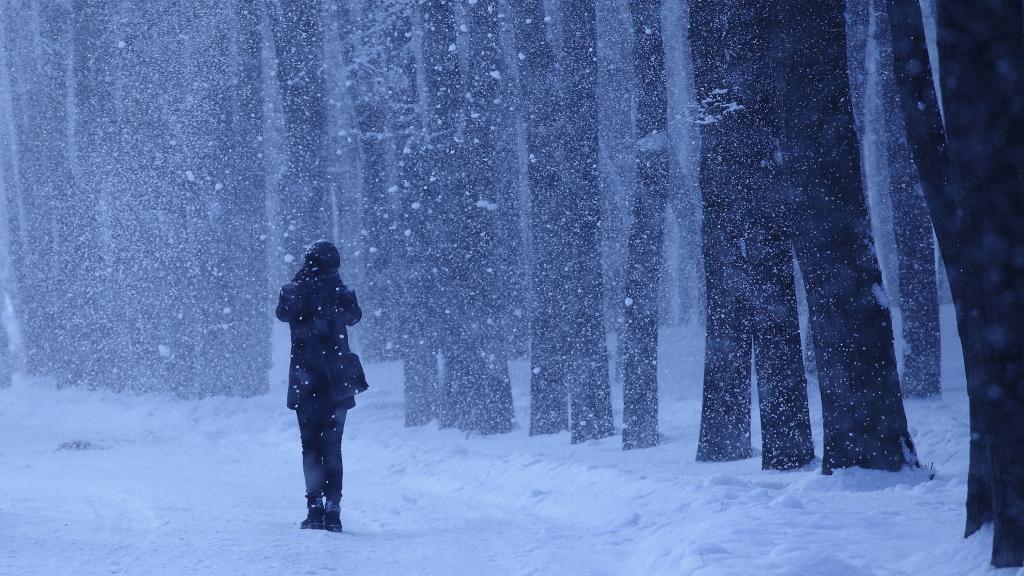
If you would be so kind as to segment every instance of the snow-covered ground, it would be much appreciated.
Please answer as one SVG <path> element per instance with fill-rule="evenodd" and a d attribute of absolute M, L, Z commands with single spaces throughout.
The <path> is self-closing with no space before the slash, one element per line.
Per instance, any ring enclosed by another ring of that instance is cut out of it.
<path fill-rule="evenodd" d="M 966 541 L 961 538 L 968 455 L 968 421 L 962 369 L 947 309 L 943 399 L 907 402 L 910 422 L 923 462 L 935 464 L 935 480 L 918 471 L 895 474 L 855 470 L 824 477 L 815 469 L 786 473 L 761 472 L 758 458 L 727 464 L 694 463 L 699 417 L 703 342 L 699 332 L 682 330 L 666 339 L 662 368 L 662 446 L 647 451 L 621 452 L 618 437 L 573 447 L 567 436 L 527 437 L 528 373 L 524 363 L 514 364 L 520 430 L 497 437 L 468 436 L 455 430 L 403 429 L 401 371 L 397 365 L 370 366 L 372 388 L 349 417 L 345 438 L 344 535 L 297 529 L 304 505 L 297 431 L 293 413 L 284 408 L 284 371 L 276 370 L 270 395 L 248 400 L 217 398 L 198 401 L 58 389 L 25 378 L 0 393 L 0 575 L 168 574 L 239 575 L 317 574 L 378 575 L 652 575 L 657 574 L 831 576 L 988 574 L 990 531 Z M 278 367 L 286 347 L 278 345 Z"/>

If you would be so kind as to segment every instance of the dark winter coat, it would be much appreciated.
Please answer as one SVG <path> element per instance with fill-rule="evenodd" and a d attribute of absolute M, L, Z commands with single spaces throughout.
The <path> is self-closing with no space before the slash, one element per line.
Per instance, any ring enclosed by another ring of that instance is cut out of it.
<path fill-rule="evenodd" d="M 362 316 L 355 292 L 346 287 L 339 276 L 340 255 L 334 245 L 325 240 L 311 245 L 305 254 L 303 267 L 291 282 L 282 287 L 276 312 L 278 320 L 289 323 L 292 343 L 289 376 L 288 407 L 295 410 L 301 403 L 316 402 L 331 402 L 326 373 L 328 360 L 350 351 L 347 327 L 357 324 Z M 337 407 L 350 408 L 356 404 L 351 396 L 338 403 Z"/>

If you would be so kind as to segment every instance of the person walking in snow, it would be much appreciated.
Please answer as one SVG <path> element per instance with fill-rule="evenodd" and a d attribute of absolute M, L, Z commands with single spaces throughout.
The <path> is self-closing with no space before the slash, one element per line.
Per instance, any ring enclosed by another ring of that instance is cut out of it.
<path fill-rule="evenodd" d="M 305 252 L 303 265 L 292 281 L 282 287 L 276 312 L 278 320 L 289 323 L 291 338 L 291 355 L 287 404 L 297 415 L 300 433 L 306 492 L 307 515 L 300 528 L 341 532 L 340 507 L 343 473 L 341 442 L 348 410 L 355 406 L 355 394 L 367 388 L 358 357 L 351 353 L 347 328 L 359 322 L 362 316 L 355 292 L 346 287 L 339 276 L 340 254 L 330 241 L 322 240 L 312 244 Z"/>

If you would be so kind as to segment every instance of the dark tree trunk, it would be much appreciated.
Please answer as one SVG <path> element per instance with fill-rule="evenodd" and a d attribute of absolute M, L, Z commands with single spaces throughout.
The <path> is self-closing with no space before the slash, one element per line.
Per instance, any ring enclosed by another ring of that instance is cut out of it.
<path fill-rule="evenodd" d="M 971 406 L 971 462 L 968 481 L 966 536 L 990 521 L 994 526 L 992 564 L 997 567 L 1024 566 L 1024 460 L 1019 449 L 1024 443 L 1024 339 L 1024 266 L 1019 256 L 1024 247 L 1024 118 L 1024 28 L 1024 6 L 983 0 L 970 2 L 944 1 L 937 7 L 944 123 L 934 91 L 919 4 L 892 0 L 888 4 L 902 109 L 937 232 L 957 311 Z"/>
<path fill-rule="evenodd" d="M 749 52 L 753 48 L 746 37 L 726 37 L 727 32 L 744 16 L 742 11 L 723 10 L 720 4 L 697 0 L 690 7 L 690 39 L 693 52 L 695 86 L 702 140 L 700 168 L 700 184 L 703 208 L 702 237 L 706 294 L 706 339 L 701 427 L 697 453 L 698 461 L 736 460 L 750 457 L 751 377 L 751 308 L 749 298 L 749 284 L 741 250 L 745 233 L 745 208 L 749 201 L 749 192 L 744 187 L 743 171 L 733 168 L 746 165 L 744 136 L 734 132 L 740 129 L 726 109 L 727 99 L 740 97 L 737 91 L 729 90 L 736 81 L 723 60 L 729 46 L 736 46 Z M 739 31 L 750 35 L 751 30 L 740 22 Z"/>
<path fill-rule="evenodd" d="M 560 145 L 559 101 L 555 81 L 555 55 L 548 41 L 543 0 L 525 0 L 517 3 L 516 22 L 519 50 L 523 55 L 520 70 L 526 105 L 528 168 L 528 181 L 530 193 L 530 221 L 533 299 L 530 354 L 531 376 L 530 435 L 557 433 L 569 429 L 569 408 L 565 366 L 560 356 L 560 343 L 566 339 L 560 286 L 563 278 L 559 265 L 559 213 L 564 209 L 560 175 L 559 149 Z"/>
<path fill-rule="evenodd" d="M 327 235 L 330 218 L 326 199 L 327 179 L 326 168 L 327 114 L 326 87 L 323 66 L 323 31 L 321 26 L 322 0 L 296 0 L 283 5 L 272 26 L 273 38 L 277 53 L 277 72 L 285 123 L 287 170 L 281 181 L 278 200 L 285 258 L 297 263 L 301 260 L 306 245 Z"/>
<path fill-rule="evenodd" d="M 559 212 L 562 247 L 559 251 L 559 265 L 563 266 L 566 282 L 561 286 L 563 328 L 570 337 L 560 342 L 564 363 L 565 382 L 570 396 L 571 441 L 577 443 L 609 436 L 614 432 L 612 415 L 607 345 L 603 314 L 603 292 L 600 253 L 601 210 L 599 188 L 599 144 L 598 139 L 596 14 L 593 0 L 560 0 L 560 14 L 563 32 L 561 62 L 562 100 L 566 105 L 562 110 L 563 147 L 562 186 L 563 210 Z"/>
<path fill-rule="evenodd" d="M 931 220 L 922 190 L 919 186 L 918 172 L 907 141 L 907 134 L 902 116 L 893 69 L 892 36 L 885 10 L 885 0 L 871 0 L 871 9 L 875 16 L 876 45 L 878 52 L 878 70 L 884 122 L 883 137 L 888 158 L 893 217 L 899 276 L 899 303 L 902 319 L 902 333 L 905 343 L 901 382 L 903 395 L 917 397 L 940 395 L 940 334 L 934 239 Z"/>
<path fill-rule="evenodd" d="M 741 253 L 742 233 L 741 209 L 736 206 L 730 192 L 735 192 L 735 186 L 724 173 L 727 160 L 724 150 L 705 139 L 702 147 L 701 188 L 705 196 L 704 203 L 702 233 L 706 294 L 706 339 L 701 427 L 697 455 L 698 461 L 722 461 L 743 459 L 751 456 L 750 422 L 751 414 L 751 304 L 749 298 L 749 281 Z"/>
<path fill-rule="evenodd" d="M 659 443 L 658 426 L 658 369 L 659 289 L 663 264 L 665 208 L 666 204 L 670 146 L 667 124 L 667 98 L 665 74 L 665 56 L 661 30 L 661 0 L 633 0 L 630 5 L 634 35 L 634 72 L 638 81 L 637 156 L 638 187 L 633 200 L 633 219 L 629 237 L 625 286 L 626 303 L 622 341 L 624 404 L 623 449 L 654 447 Z"/>
<path fill-rule="evenodd" d="M 702 123 L 701 187 L 704 205 L 704 252 L 707 293 L 707 345 L 699 460 L 732 460 L 750 457 L 751 365 L 756 366 L 762 430 L 762 461 L 764 468 L 785 469 L 800 467 L 813 459 L 808 402 L 801 350 L 792 257 L 792 207 L 783 189 L 776 160 L 775 71 L 771 66 L 772 28 L 769 2 L 755 1 L 734 4 L 726 10 L 714 2 L 696 2 L 691 9 L 691 38 L 694 48 L 695 76 Z"/>
<path fill-rule="evenodd" d="M 762 465 L 764 469 L 787 470 L 804 466 L 814 459 L 806 379 L 802 353 L 793 263 L 793 235 L 792 206 L 779 188 L 769 191 L 756 185 L 751 188 L 762 194 L 749 209 L 748 220 L 752 225 L 746 236 L 745 243 L 753 329 L 752 334 L 762 436 Z M 778 187 L 778 176 L 765 175 L 764 181 Z"/>
<path fill-rule="evenodd" d="M 405 385 L 404 390 L 405 426 L 420 426 L 428 424 L 437 417 L 438 378 L 437 354 L 432 342 L 430 334 L 425 332 L 414 332 L 409 334 L 411 342 L 407 343 L 403 349 L 403 356 Z M 410 325 L 406 324 L 407 330 Z"/>
<path fill-rule="evenodd" d="M 787 179 L 793 187 L 795 215 L 795 247 L 806 286 L 825 426 L 823 471 L 855 466 L 895 471 L 917 460 L 908 431 L 896 367 L 891 321 L 886 307 L 877 257 L 871 238 L 867 208 L 860 175 L 860 158 L 850 99 L 843 4 L 835 0 L 826 2 L 800 2 L 785 5 L 779 12 L 780 46 L 777 56 L 786 81 L 782 96 L 784 127 L 783 146 Z"/>

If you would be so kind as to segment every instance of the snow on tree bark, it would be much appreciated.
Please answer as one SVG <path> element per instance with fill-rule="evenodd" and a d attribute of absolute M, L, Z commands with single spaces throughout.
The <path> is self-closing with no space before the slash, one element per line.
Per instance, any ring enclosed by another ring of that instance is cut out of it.
<path fill-rule="evenodd" d="M 706 324 L 706 344 L 701 428 L 697 454 L 698 461 L 733 460 L 750 457 L 751 367 L 751 320 L 747 272 L 744 268 L 740 249 L 744 238 L 746 194 L 741 182 L 731 177 L 741 173 L 731 166 L 747 161 L 736 142 L 727 140 L 733 128 L 718 126 L 724 111 L 714 99 L 719 94 L 737 97 L 725 85 L 731 79 L 722 59 L 729 42 L 741 46 L 737 39 L 727 40 L 725 23 L 737 17 L 712 3 L 696 1 L 690 6 L 690 37 L 693 56 L 698 122 L 704 115 L 711 115 L 702 127 L 700 179 L 703 206 L 702 237 L 707 305 Z"/>
<path fill-rule="evenodd" d="M 904 395 L 921 397 L 940 394 L 940 344 L 938 296 L 934 240 L 930 216 L 919 182 L 918 172 L 908 147 L 905 125 L 900 114 L 893 69 L 891 37 L 883 0 L 864 0 L 846 3 L 851 14 L 848 25 L 851 74 L 851 92 L 863 149 L 865 184 L 873 219 L 877 221 L 875 236 L 890 304 L 898 305 L 903 346 L 900 380 Z"/>

